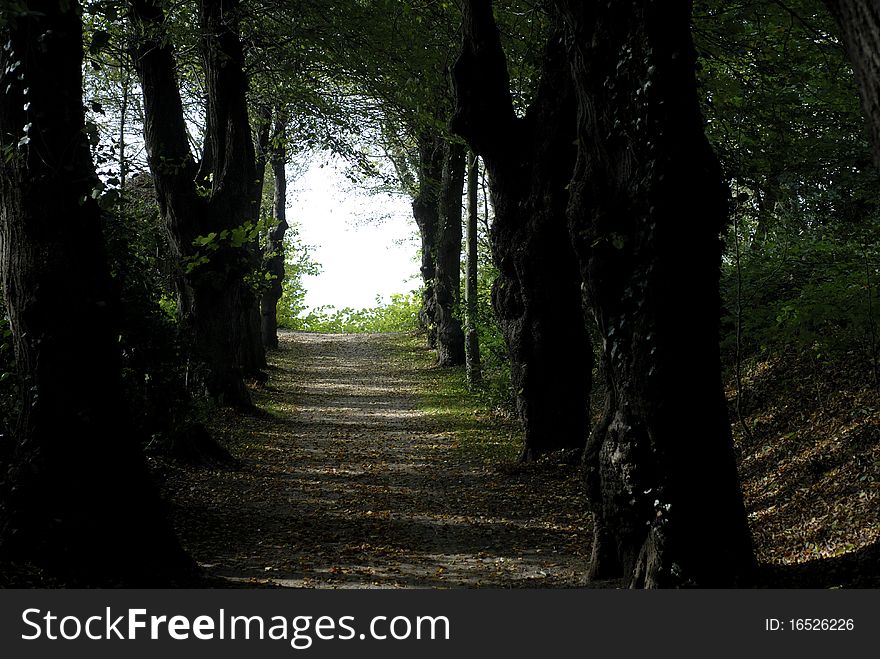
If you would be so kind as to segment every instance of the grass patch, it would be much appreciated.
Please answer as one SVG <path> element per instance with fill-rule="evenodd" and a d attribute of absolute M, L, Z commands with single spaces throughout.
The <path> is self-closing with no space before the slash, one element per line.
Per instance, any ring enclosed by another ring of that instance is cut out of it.
<path fill-rule="evenodd" d="M 414 333 L 401 333 L 389 337 L 389 345 L 393 347 L 391 358 L 419 375 L 415 381 L 417 406 L 437 428 L 437 432 L 448 433 L 454 435 L 456 449 L 466 457 L 478 459 L 487 464 L 509 463 L 517 460 L 523 444 L 523 433 L 518 420 L 500 409 L 490 391 L 478 387 L 469 391 L 465 367 L 437 367 L 435 354 L 425 346 L 424 336 Z"/>

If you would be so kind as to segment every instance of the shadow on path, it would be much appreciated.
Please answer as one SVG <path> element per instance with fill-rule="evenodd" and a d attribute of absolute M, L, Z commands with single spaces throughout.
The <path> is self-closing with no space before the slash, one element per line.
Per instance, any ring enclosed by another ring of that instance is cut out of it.
<path fill-rule="evenodd" d="M 168 478 L 176 525 L 188 549 L 211 575 L 228 579 L 302 587 L 581 587 L 589 548 L 588 522 L 576 467 L 562 466 L 513 470 L 489 466 L 457 449 L 453 429 L 416 409 L 415 399 L 431 367 L 402 364 L 399 335 L 326 335 L 289 333 L 282 336 L 281 350 L 273 355 L 272 382 L 254 396 L 268 414 L 245 416 L 222 413 L 215 423 L 243 464 L 239 471 L 205 470 Z"/>

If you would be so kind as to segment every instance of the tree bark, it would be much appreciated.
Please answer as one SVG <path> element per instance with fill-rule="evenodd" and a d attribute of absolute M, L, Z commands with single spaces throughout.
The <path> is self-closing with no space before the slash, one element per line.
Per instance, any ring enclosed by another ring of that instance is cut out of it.
<path fill-rule="evenodd" d="M 622 3 L 584 3 L 574 0 L 555 0 L 565 19 L 571 66 L 578 102 L 578 160 L 571 186 L 570 225 L 588 295 L 603 342 L 603 365 L 609 393 L 603 418 L 592 433 L 585 454 L 586 476 L 595 529 L 590 575 L 594 578 L 623 577 L 632 587 L 735 586 L 747 581 L 754 559 L 737 473 L 729 421 L 722 389 L 719 344 L 720 233 L 727 218 L 728 193 L 722 181 L 719 165 L 704 135 L 695 79 L 695 54 L 690 37 L 690 4 L 644 0 Z"/>
<path fill-rule="evenodd" d="M 823 0 L 840 28 L 841 37 L 854 70 L 864 113 L 867 120 L 872 149 L 872 154 L 876 166 L 880 167 L 880 54 L 880 4 L 875 0 Z"/>
<path fill-rule="evenodd" d="M 265 287 L 262 279 L 257 278 L 255 282 L 242 281 L 242 308 L 240 316 L 241 334 L 242 338 L 239 350 L 239 361 L 245 379 L 266 382 L 268 377 L 264 370 L 267 366 L 266 349 L 263 339 L 261 302 Z M 269 142 L 272 117 L 270 108 L 262 104 L 257 110 L 255 118 L 257 123 L 254 132 L 255 164 L 255 184 L 252 189 L 255 220 L 260 216 L 266 168 L 269 156 Z M 255 238 L 246 245 L 251 261 L 251 268 L 260 275 L 264 275 L 264 254 L 259 235 L 255 233 Z"/>
<path fill-rule="evenodd" d="M 476 319 L 477 313 L 478 270 L 478 235 L 477 228 L 479 216 L 478 184 L 479 164 L 478 157 L 472 150 L 468 155 L 467 184 L 468 208 L 467 231 L 466 241 L 467 249 L 466 294 L 466 367 L 469 386 L 473 387 L 481 382 L 481 365 L 480 350 Z"/>
<path fill-rule="evenodd" d="M 549 40 L 543 58 L 541 83 L 524 119 L 515 117 L 505 59 L 489 0 L 471 0 L 463 4 L 463 47 L 453 73 L 457 107 L 451 125 L 483 159 L 489 175 L 495 218 L 490 234 L 493 257 L 500 273 L 493 286 L 492 299 L 510 354 L 512 383 L 526 439 L 521 459 L 529 461 L 557 449 L 583 449 L 588 432 L 592 355 L 582 310 L 580 276 L 566 221 L 567 187 L 575 160 L 575 103 L 560 33 L 556 30 Z"/>
<path fill-rule="evenodd" d="M 440 196 L 439 224 L 435 240 L 436 265 L 434 290 L 435 298 L 435 322 L 437 338 L 438 365 L 443 366 L 453 366 L 465 364 L 464 336 L 460 313 L 462 219 L 462 198 L 465 170 L 465 146 L 459 143 L 447 142 L 444 146 L 444 160 Z"/>
<path fill-rule="evenodd" d="M 273 141 L 270 158 L 275 188 L 273 199 L 273 218 L 274 224 L 269 235 L 265 271 L 272 277 L 261 298 L 262 328 L 263 344 L 268 349 L 277 349 L 279 344 L 277 333 L 277 305 L 282 296 L 285 271 L 284 237 L 289 226 L 286 220 L 287 185 L 286 174 L 287 153 L 285 143 L 287 116 L 279 111 L 276 116 Z"/>
<path fill-rule="evenodd" d="M 2 551 L 16 560 L 34 563 L 69 585 L 158 585 L 188 576 L 194 570 L 164 519 L 123 400 L 117 325 L 117 306 L 102 239 L 100 211 L 93 195 L 98 183 L 85 135 L 82 90 L 82 27 L 78 2 L 29 1 L 26 14 L 8 15 L 0 58 L 0 160 L 0 251 L 4 295 L 12 329 L 22 400 L 13 446 L 5 439 L 0 520 Z"/>
<path fill-rule="evenodd" d="M 262 317 L 260 304 L 262 295 L 256 291 L 250 283 L 244 282 L 242 286 L 241 301 L 239 312 L 239 334 L 241 338 L 238 345 L 237 358 L 243 378 L 246 380 L 264 383 L 268 380 L 268 376 L 263 369 L 267 368 L 266 349 L 263 343 L 262 332 Z M 254 245 L 250 247 L 255 251 L 255 257 L 261 258 L 261 251 Z"/>
<path fill-rule="evenodd" d="M 435 322 L 435 311 L 436 301 L 434 288 L 436 272 L 436 236 L 440 222 L 439 214 L 440 190 L 443 168 L 443 139 L 437 134 L 423 132 L 417 137 L 419 158 L 418 175 L 419 191 L 412 204 L 414 218 L 418 227 L 421 241 L 421 265 L 420 270 L 423 282 L 422 305 L 419 316 L 420 325 L 427 334 L 427 343 L 430 348 L 436 348 L 437 336 Z"/>
<path fill-rule="evenodd" d="M 246 104 L 247 80 L 243 72 L 244 58 L 238 33 L 237 0 L 201 0 L 201 21 L 204 37 L 207 98 L 206 132 L 201 165 L 197 166 L 190 151 L 174 63 L 174 50 L 167 38 L 164 13 L 156 0 L 133 0 L 130 5 L 136 36 L 133 53 L 144 96 L 145 142 L 162 213 L 169 231 L 172 250 L 183 267 L 179 280 L 179 309 L 182 325 L 190 341 L 193 360 L 188 385 L 222 404 L 249 406 L 251 401 L 243 380 L 243 371 L 251 367 L 245 352 L 250 345 L 243 329 L 247 322 L 248 307 L 257 300 L 245 290 L 244 276 L 255 268 L 251 239 L 241 240 L 248 223 L 257 220 L 255 157 Z M 198 244 L 211 236 L 207 245 Z"/>

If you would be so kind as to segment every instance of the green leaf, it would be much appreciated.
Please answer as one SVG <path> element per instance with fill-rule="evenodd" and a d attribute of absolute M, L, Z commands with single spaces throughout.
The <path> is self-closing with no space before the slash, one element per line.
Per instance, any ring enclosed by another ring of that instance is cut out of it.
<path fill-rule="evenodd" d="M 214 241 L 219 235 L 215 232 L 211 232 L 204 236 L 200 236 L 196 237 L 193 241 L 193 246 L 204 246 L 208 245 Z"/>
<path fill-rule="evenodd" d="M 89 48 L 89 53 L 92 55 L 96 55 L 110 43 L 110 35 L 107 31 L 99 30 L 94 33 Z"/>

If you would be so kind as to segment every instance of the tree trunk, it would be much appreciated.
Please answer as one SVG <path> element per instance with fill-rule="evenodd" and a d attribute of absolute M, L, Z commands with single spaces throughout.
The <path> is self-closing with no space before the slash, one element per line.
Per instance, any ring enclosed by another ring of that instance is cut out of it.
<path fill-rule="evenodd" d="M 262 333 L 261 294 L 254 290 L 250 283 L 243 283 L 243 288 L 241 296 L 241 306 L 239 313 L 240 339 L 238 349 L 237 358 L 243 378 L 248 381 L 253 381 L 263 383 L 268 380 L 268 376 L 263 369 L 267 368 L 266 349 L 263 343 Z M 258 257 L 260 253 L 254 245 L 254 249 Z"/>
<path fill-rule="evenodd" d="M 419 191 L 412 204 L 414 218 L 420 233 L 422 262 L 420 269 L 423 281 L 422 307 L 419 316 L 420 325 L 427 334 L 427 343 L 430 348 L 435 348 L 437 338 L 435 322 L 435 309 L 436 301 L 434 288 L 436 271 L 435 239 L 440 222 L 439 215 L 440 187 L 443 169 L 443 139 L 438 135 L 425 132 L 418 135 L 418 146 L 419 158 L 418 175 Z"/>
<path fill-rule="evenodd" d="M 123 400 L 116 316 L 118 310 L 103 245 L 99 207 L 93 197 L 98 181 L 85 137 L 82 91 L 82 28 L 78 2 L 29 1 L 27 14 L 6 17 L 0 64 L 0 151 L 0 254 L 4 294 L 13 335 L 22 401 L 13 447 L 5 439 L 0 520 L 2 551 L 16 560 L 34 563 L 70 585 L 160 585 L 184 577 L 194 570 L 163 517 Z"/>
<path fill-rule="evenodd" d="M 489 0 L 471 0 L 463 5 L 463 51 L 453 70 L 457 105 L 451 128 L 467 139 L 472 149 L 482 156 L 489 176 L 496 217 L 490 231 L 493 258 L 500 273 L 492 288 L 493 307 L 509 348 L 513 389 L 526 435 L 522 458 L 527 461 L 560 449 L 583 449 L 588 432 L 592 355 L 582 310 L 580 276 L 566 221 L 567 187 L 575 160 L 575 103 L 560 32 L 552 34 L 543 57 L 541 83 L 523 119 L 514 115 L 504 54 Z"/>
<path fill-rule="evenodd" d="M 179 286 L 179 309 L 182 325 L 189 338 L 193 359 L 188 385 L 222 404 L 249 406 L 251 401 L 243 380 L 243 370 L 251 368 L 247 328 L 251 328 L 248 309 L 257 299 L 245 289 L 244 277 L 256 267 L 248 225 L 257 221 L 255 156 L 246 106 L 247 81 L 243 71 L 244 60 L 238 30 L 236 0 L 201 0 L 201 20 L 204 36 L 207 99 L 207 125 L 201 167 L 197 167 L 190 151 L 174 63 L 174 52 L 165 32 L 165 15 L 155 0 L 133 0 L 131 13 L 137 37 L 134 47 L 134 58 L 144 96 L 145 141 L 162 214 L 168 226 L 172 250 L 182 265 Z"/>
<path fill-rule="evenodd" d="M 272 277 L 261 298 L 262 328 L 263 344 L 268 349 L 277 349 L 279 344 L 277 333 L 277 305 L 282 296 L 285 271 L 284 237 L 289 226 L 286 220 L 287 185 L 286 176 L 287 153 L 284 141 L 286 126 L 286 116 L 280 113 L 276 118 L 273 143 L 270 159 L 275 187 L 273 201 L 273 213 L 274 227 L 270 231 L 265 271 Z"/>
<path fill-rule="evenodd" d="M 245 379 L 264 382 L 269 379 L 264 370 L 267 366 L 266 355 L 266 347 L 263 341 L 261 303 L 265 284 L 259 278 L 254 284 L 246 279 L 242 283 L 242 293 L 243 305 L 240 316 L 242 339 L 239 350 L 239 361 Z M 265 175 L 268 158 L 271 117 L 271 110 L 266 106 L 260 106 L 256 113 L 256 125 L 254 130 L 255 164 L 256 181 L 252 191 L 255 222 L 259 217 L 261 209 Z M 258 233 L 254 233 L 254 239 L 246 245 L 251 261 L 251 268 L 263 275 L 264 256 Z"/>
<path fill-rule="evenodd" d="M 435 297 L 435 323 L 437 334 L 438 365 L 443 366 L 453 366 L 465 364 L 464 336 L 460 314 L 462 220 L 462 196 L 466 166 L 465 159 L 466 150 L 463 144 L 447 142 L 444 147 L 444 162 L 441 183 L 439 224 L 435 240 L 436 265 L 434 291 Z"/>
<path fill-rule="evenodd" d="M 841 37 L 854 70 L 864 113 L 867 120 L 875 165 L 880 166 L 880 58 L 880 6 L 876 0 L 823 0 L 840 27 Z"/>
<path fill-rule="evenodd" d="M 238 247 L 230 237 L 233 253 L 226 266 L 233 286 L 239 289 L 234 299 L 238 327 L 232 332 L 235 342 L 234 364 L 242 375 L 249 379 L 266 379 L 261 370 L 266 366 L 265 351 L 262 345 L 260 326 L 259 300 L 254 286 L 245 280 L 246 275 L 258 271 L 261 261 L 257 229 L 263 173 L 256 170 L 257 156 L 253 141 L 247 103 L 248 82 L 244 72 L 245 61 L 238 28 L 240 0 L 201 0 L 201 19 L 207 95 L 207 126 L 214 128 L 206 131 L 202 170 L 210 172 L 210 215 L 221 214 L 218 227 L 232 231 L 249 227 L 249 237 Z M 249 397 L 242 403 L 249 404 Z"/>
<path fill-rule="evenodd" d="M 572 0 L 556 0 L 568 28 L 569 57 L 579 106 L 578 160 L 571 186 L 570 225 L 588 294 L 603 342 L 603 364 L 609 392 L 604 415 L 589 439 L 584 461 L 595 532 L 590 574 L 593 578 L 622 577 L 633 587 L 736 586 L 746 580 L 754 560 L 736 469 L 731 433 L 722 388 L 718 336 L 719 314 L 720 233 L 726 220 L 728 197 L 717 161 L 704 136 L 695 80 L 695 55 L 690 36 L 690 4 L 653 0 L 595 5 Z"/>
<path fill-rule="evenodd" d="M 468 155 L 467 184 L 468 208 L 467 233 L 466 239 L 467 251 L 466 292 L 466 369 L 469 386 L 473 387 L 481 382 L 481 362 L 476 318 L 477 312 L 478 268 L 478 235 L 477 231 L 478 219 L 478 179 L 479 167 L 478 156 L 471 151 Z"/>

